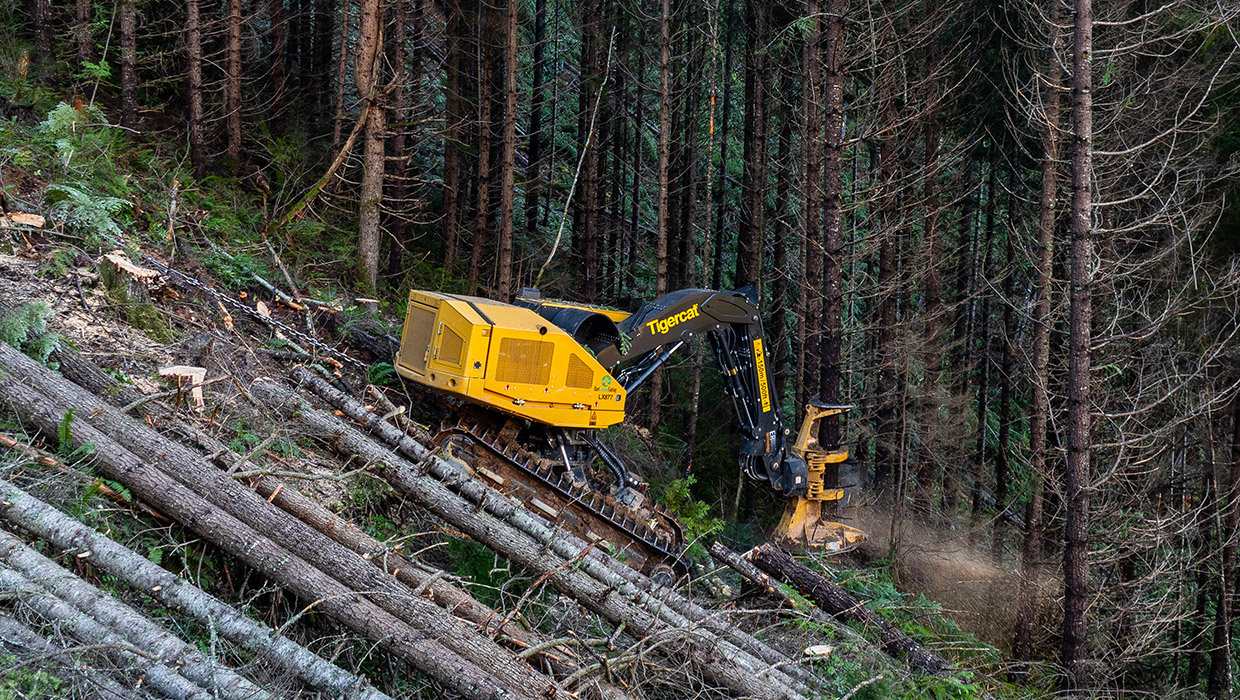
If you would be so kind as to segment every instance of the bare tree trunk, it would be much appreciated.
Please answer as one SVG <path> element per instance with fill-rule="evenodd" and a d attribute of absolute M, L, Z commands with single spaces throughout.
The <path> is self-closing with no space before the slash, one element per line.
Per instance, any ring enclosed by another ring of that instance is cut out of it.
<path fill-rule="evenodd" d="M 285 110 L 287 71 L 286 57 L 287 39 L 284 0 L 269 0 L 268 8 L 272 95 L 271 99 L 270 126 L 272 134 L 277 137 L 283 136 L 285 131 Z"/>
<path fill-rule="evenodd" d="M 341 144 L 343 123 L 345 118 L 344 94 L 348 71 L 349 40 L 351 25 L 351 0 L 344 0 L 340 14 L 340 44 L 335 87 L 335 95 L 333 121 L 333 132 L 332 151 L 337 153 Z"/>
<path fill-rule="evenodd" d="M 379 259 L 382 245 L 380 224 L 382 209 L 382 200 L 385 165 L 386 111 L 380 106 L 375 106 L 366 113 L 366 131 L 362 178 L 360 190 L 359 224 L 359 265 L 368 288 L 375 291 L 378 287 Z"/>
<path fill-rule="evenodd" d="M 384 218 L 388 235 L 386 271 L 389 278 L 397 279 L 402 272 L 404 248 L 406 244 L 404 229 L 404 200 L 406 196 L 405 180 L 407 159 L 405 153 L 406 127 L 408 103 L 408 82 L 406 47 L 407 35 L 406 28 L 407 0 L 400 0 L 393 5 L 392 40 L 386 44 L 389 52 L 388 59 L 394 75 L 392 91 L 391 120 L 397 126 L 388 137 L 386 145 L 386 159 L 391 168 L 391 177 L 386 181 L 385 194 L 387 208 Z M 415 35 L 420 22 L 420 12 L 415 12 Z"/>
<path fill-rule="evenodd" d="M 634 144 L 632 169 L 633 173 L 629 201 L 630 205 L 630 215 L 627 246 L 631 263 L 639 254 L 639 243 L 642 239 L 639 232 L 642 174 L 644 162 L 644 149 L 640 147 L 641 135 L 644 130 L 644 102 L 641 81 L 634 81 L 634 117 L 632 121 L 632 140 Z M 631 290 L 636 286 L 636 272 L 630 263 L 624 276 L 627 281 L 627 288 Z M 639 75 L 644 74 L 645 67 L 644 52 L 638 51 L 636 58 Z"/>
<path fill-rule="evenodd" d="M 770 7 L 765 3 L 746 3 L 749 20 L 747 66 L 745 82 L 746 103 L 744 157 L 740 219 L 738 223 L 738 245 L 734 287 L 751 285 L 761 290 L 763 221 L 765 209 L 766 178 L 765 165 L 767 108 L 769 19 Z"/>
<path fill-rule="evenodd" d="M 122 104 L 121 125 L 132 128 L 136 125 L 137 113 L 136 43 L 136 13 L 133 0 L 123 0 L 119 6 L 120 21 L 119 22 L 121 61 Z"/>
<path fill-rule="evenodd" d="M 802 64 L 804 79 L 802 90 L 802 113 L 803 125 L 801 157 L 802 161 L 802 232 L 801 245 L 804 257 L 804 275 L 799 293 L 798 336 L 796 405 L 799 411 L 819 388 L 820 378 L 816 364 L 820 360 L 821 284 L 822 256 L 821 240 L 822 166 L 820 159 L 823 151 L 816 147 L 821 139 L 822 70 L 821 53 L 822 31 L 818 0 L 807 0 L 805 12 L 809 26 L 803 47 Z"/>
<path fill-rule="evenodd" d="M 332 93 L 326 87 L 331 84 L 332 51 L 336 12 L 333 0 L 306 0 L 307 3 L 314 2 L 313 51 L 312 56 L 313 60 L 312 79 L 317 87 L 316 114 L 316 122 L 320 130 L 326 130 L 328 123 L 334 123 L 334 116 L 336 112 L 333 108 Z M 346 25 L 348 14 L 347 9 L 342 16 Z M 333 152 L 338 142 L 334 141 Z"/>
<path fill-rule="evenodd" d="M 73 32 L 77 51 L 77 59 L 79 71 L 83 68 L 85 63 L 93 61 L 94 55 L 93 37 L 90 25 L 92 12 L 90 0 L 75 0 L 75 23 Z"/>
<path fill-rule="evenodd" d="M 990 252 L 993 242 L 997 193 L 997 164 L 992 157 L 987 182 L 987 197 L 984 232 L 982 239 L 978 275 L 988 287 L 981 293 L 980 323 L 977 328 L 978 337 L 976 342 L 978 379 L 976 452 L 970 497 L 971 502 L 971 524 L 975 529 L 981 521 L 983 482 L 987 457 L 986 440 L 989 406 L 991 365 L 990 338 L 990 307 L 992 295 L 988 288 L 990 266 Z M 944 487 L 948 513 L 955 514 L 955 487 L 959 482 L 958 474 L 945 475 Z M 973 339 L 965 338 L 967 345 L 974 345 Z"/>
<path fill-rule="evenodd" d="M 671 106 L 671 56 L 670 49 L 671 33 L 670 29 L 671 19 L 670 0 L 662 0 L 660 18 L 660 63 L 659 67 L 660 83 L 658 160 L 658 213 L 656 241 L 656 299 L 668 292 L 668 262 L 670 205 L 669 192 L 670 186 Z M 660 424 L 662 393 L 662 371 L 656 371 L 650 381 L 650 402 L 649 423 L 651 430 L 657 430 Z"/>
<path fill-rule="evenodd" d="M 777 404 L 781 404 L 786 396 L 790 367 L 788 311 L 790 283 L 794 282 L 795 271 L 790 268 L 790 246 L 798 235 L 792 216 L 791 189 L 798 165 L 792 158 L 793 129 L 795 120 L 793 107 L 784 107 L 778 142 L 777 160 L 779 169 L 776 187 L 776 223 L 771 302 L 766 328 L 770 341 L 772 372 L 774 379 L 773 395 L 777 397 Z M 783 94 L 788 94 L 792 70 L 783 70 L 781 80 Z"/>
<path fill-rule="evenodd" d="M 840 386 L 842 375 L 841 367 L 843 307 L 842 283 L 843 269 L 842 208 L 844 116 L 844 15 L 847 10 L 847 0 L 828 0 L 826 12 L 824 108 L 826 112 L 825 122 L 823 200 L 824 227 L 822 236 L 824 257 L 823 276 L 823 298 L 818 392 L 821 399 L 828 404 L 841 404 Z M 833 447 L 840 443 L 839 416 L 832 416 L 819 423 L 819 440 L 824 446 Z"/>
<path fill-rule="evenodd" d="M 546 40 L 547 14 L 546 0 L 535 0 L 534 21 L 533 69 L 531 95 L 531 106 L 527 160 L 527 172 L 524 204 L 527 230 L 530 234 L 536 233 L 539 216 L 539 195 L 543 186 L 541 173 L 543 154 L 543 113 L 546 101 Z"/>
<path fill-rule="evenodd" d="M 732 70 L 736 28 L 736 15 L 732 0 L 723 0 L 727 3 L 726 12 L 727 30 L 725 38 L 725 48 L 723 92 L 723 103 L 720 124 L 720 163 L 725 165 L 721 167 L 718 181 L 713 184 L 713 193 L 715 213 L 714 230 L 713 270 L 711 278 L 711 288 L 721 289 L 723 285 L 723 276 L 725 240 L 725 193 L 727 188 L 728 172 L 727 167 L 730 141 L 729 136 L 729 125 L 732 108 Z"/>
<path fill-rule="evenodd" d="M 385 160 L 385 111 L 379 103 L 380 63 L 377 58 L 382 55 L 382 6 L 379 0 L 362 0 L 359 6 L 360 12 L 354 72 L 354 82 L 360 96 L 373 107 L 366 112 L 366 119 L 363 166 L 360 188 L 358 235 L 359 266 L 365 283 L 370 290 L 377 290 L 380 247 L 380 220 Z"/>
<path fill-rule="evenodd" d="M 242 75 L 241 52 L 242 6 L 241 0 L 227 0 L 226 35 L 226 70 L 225 95 L 227 154 L 232 161 L 231 167 L 235 169 L 239 166 L 241 160 L 242 138 L 242 126 L 241 85 Z"/>
<path fill-rule="evenodd" d="M 513 295 L 512 278 L 516 142 L 517 92 L 518 0 L 508 0 L 507 7 L 505 65 L 505 111 L 503 133 L 500 234 L 499 239 L 497 286 L 497 298 L 504 302 L 510 301 Z"/>
<path fill-rule="evenodd" d="M 462 107 L 461 103 L 462 41 L 461 35 L 463 18 L 459 1 L 449 3 L 444 7 L 447 14 L 446 41 L 447 47 L 445 101 L 446 126 L 443 145 L 442 232 L 444 244 L 444 269 L 451 274 L 456 266 L 457 256 L 459 210 L 460 164 L 459 146 L 461 137 Z"/>
<path fill-rule="evenodd" d="M 478 4 L 477 37 L 477 97 L 479 114 L 478 125 L 478 169 L 476 181 L 476 220 L 468 274 L 471 293 L 478 294 L 484 250 L 488 237 L 490 191 L 490 159 L 492 147 L 491 134 L 492 130 L 491 119 L 492 104 L 491 85 L 492 80 L 490 47 L 493 37 L 491 16 L 493 12 L 486 0 L 480 0 Z"/>
<path fill-rule="evenodd" d="M 1233 684 L 1231 668 L 1232 628 L 1234 613 L 1233 588 L 1236 584 L 1238 540 L 1240 536 L 1240 400 L 1235 400 L 1232 409 L 1233 436 L 1232 441 L 1232 458 L 1224 482 L 1226 490 L 1219 502 L 1223 510 L 1221 538 L 1223 543 L 1218 581 L 1218 593 L 1209 679 L 1207 685 L 1207 695 L 1215 700 L 1228 700 L 1232 697 Z"/>
<path fill-rule="evenodd" d="M 879 123 L 885 129 L 879 143 L 879 184 L 878 203 L 880 227 L 877 285 L 878 307 L 876 343 L 875 412 L 875 482 L 880 491 L 886 492 L 891 488 L 893 467 L 902 460 L 893 445 L 897 438 L 895 407 L 897 367 L 895 341 L 897 287 L 896 269 L 897 245 L 900 238 L 896 229 L 900 217 L 896 180 L 896 157 L 893 131 L 896 127 L 896 120 L 894 76 L 880 76 L 879 97 Z"/>
<path fill-rule="evenodd" d="M 206 162 L 204 136 L 202 90 L 202 57 L 200 8 L 198 0 L 186 0 L 186 72 L 187 76 L 186 93 L 188 108 L 188 139 L 190 147 L 190 157 L 196 179 L 201 179 L 205 176 Z"/>
<path fill-rule="evenodd" d="M 691 287 L 698 285 L 697 264 L 698 252 L 696 226 L 698 219 L 698 195 L 699 180 L 697 173 L 702 88 L 700 84 L 705 50 L 705 42 L 690 39 L 690 55 L 689 64 L 683 72 L 685 76 L 683 81 L 685 96 L 681 118 L 683 139 L 681 178 L 682 202 L 679 241 L 678 287 Z M 691 26 L 700 25 L 694 10 L 686 22 Z"/>
<path fill-rule="evenodd" d="M 1015 337 L 1017 330 L 1014 311 L 1016 303 L 1015 292 L 1017 272 L 1019 265 L 1016 259 L 1014 238 L 1017 200 L 1009 194 L 1008 201 L 1008 224 L 1005 234 L 1005 263 L 1006 271 L 1003 284 L 1003 329 L 1001 341 L 1000 385 L 997 445 L 997 451 L 995 456 L 996 504 L 995 509 L 998 516 L 995 520 L 991 547 L 1001 564 L 1004 552 L 1005 513 L 1008 509 L 1010 469 L 1009 453 L 1012 422 L 1012 402 L 1013 386 L 1016 379 L 1014 375 Z M 1009 172 L 1009 187 L 1014 186 L 1015 176 Z"/>
<path fill-rule="evenodd" d="M 30 6 L 31 20 L 34 31 L 34 62 L 35 75 L 42 77 L 50 77 L 56 69 L 55 38 L 55 29 L 53 23 L 53 9 L 50 0 L 31 0 Z"/>
<path fill-rule="evenodd" d="M 1072 201 L 1069 303 L 1069 348 L 1067 431 L 1068 441 L 1064 483 L 1065 499 L 1064 610 L 1061 664 L 1065 673 L 1063 688 L 1071 692 L 1086 689 L 1086 631 L 1088 600 L 1088 550 L 1090 517 L 1091 459 L 1091 291 L 1093 256 L 1092 223 L 1092 79 L 1090 62 L 1092 58 L 1092 0 L 1074 0 Z"/>
<path fill-rule="evenodd" d="M 578 131 L 578 153 L 581 161 L 580 194 L 575 210 L 573 237 L 573 250 L 577 265 L 576 275 L 580 297 L 587 302 L 595 302 L 598 290 L 598 219 L 599 209 L 598 192 L 599 186 L 598 179 L 599 149 L 591 132 L 591 124 L 598 109 L 598 94 L 594 88 L 595 81 L 606 81 L 605 68 L 600 65 L 600 35 L 598 26 L 601 21 L 599 14 L 603 4 L 596 0 L 590 0 L 582 5 L 583 18 L 580 67 Z"/>
<path fill-rule="evenodd" d="M 924 222 L 922 246 L 926 268 L 924 287 L 924 298 L 922 354 L 924 361 L 923 403 L 921 437 L 916 464 L 917 482 L 914 499 L 923 513 L 928 515 L 933 509 L 933 491 L 938 460 L 936 435 L 939 428 L 940 382 L 939 364 L 943 348 L 941 315 L 938 230 L 939 216 L 938 180 L 939 125 L 938 116 L 939 87 L 936 72 L 938 67 L 936 48 L 932 45 L 926 49 L 925 67 L 926 83 L 926 110 L 923 128 L 924 150 L 923 194 Z"/>
<path fill-rule="evenodd" d="M 1062 80 L 1060 61 L 1061 34 L 1056 25 L 1059 16 L 1057 3 L 1051 3 L 1048 26 L 1052 36 L 1047 58 L 1045 130 L 1043 134 L 1043 154 L 1037 249 L 1037 258 L 1033 265 L 1035 302 L 1032 321 L 1032 348 L 1030 374 L 1029 439 L 1030 471 L 1034 483 L 1025 513 L 1026 534 L 1022 550 L 1020 590 L 1012 652 L 1014 661 L 1027 663 L 1032 657 L 1036 605 L 1042 544 L 1043 494 L 1047 473 L 1047 429 L 1050 411 L 1048 377 L 1053 260 L 1058 184 L 1058 136 L 1060 117 L 1060 87 Z"/>

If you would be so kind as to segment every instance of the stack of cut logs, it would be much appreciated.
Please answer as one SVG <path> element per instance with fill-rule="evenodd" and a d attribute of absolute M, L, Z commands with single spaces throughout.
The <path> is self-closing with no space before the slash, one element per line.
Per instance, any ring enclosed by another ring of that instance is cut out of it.
<path fill-rule="evenodd" d="M 94 444 L 93 468 L 126 487 L 134 498 L 293 593 L 303 604 L 413 667 L 441 688 L 466 698 L 625 697 L 614 672 L 644 664 L 676 666 L 722 696 L 778 699 L 818 695 L 819 681 L 810 667 L 741 629 L 726 613 L 704 608 L 682 593 L 659 585 L 470 477 L 466 471 L 303 368 L 292 369 L 285 384 L 265 378 L 238 388 L 256 404 L 348 459 L 359 459 L 408 500 L 491 549 L 613 626 L 614 633 L 640 642 L 609 657 L 582 652 L 579 638 L 550 639 L 521 625 L 518 611 L 491 610 L 439 571 L 391 549 L 272 475 L 247 472 L 244 458 L 160 402 L 148 400 L 69 349 L 57 351 L 63 377 L 0 342 L 0 403 L 44 434 L 55 437 L 72 411 L 67 435 L 75 446 Z M 114 660 L 115 678 L 91 677 L 103 697 L 143 697 L 148 688 L 173 698 L 269 698 L 255 683 L 34 551 L 18 536 L 0 533 L 0 589 L 27 602 L 43 619 L 56 621 L 83 646 L 100 649 Z M 370 685 L 5 481 L 0 513 L 28 541 L 40 540 L 199 622 L 310 689 L 331 697 L 386 698 Z M 869 624 L 877 622 L 830 600 L 830 585 L 774 551 L 755 561 L 801 588 L 828 611 Z M 11 616 L 0 615 L 0 642 L 38 654 L 68 653 Z M 883 644 L 916 668 L 937 673 L 946 663 L 883 627 Z M 717 558 L 741 569 L 748 563 L 720 547 Z M 311 393 L 338 411 L 319 411 L 309 399 Z"/>

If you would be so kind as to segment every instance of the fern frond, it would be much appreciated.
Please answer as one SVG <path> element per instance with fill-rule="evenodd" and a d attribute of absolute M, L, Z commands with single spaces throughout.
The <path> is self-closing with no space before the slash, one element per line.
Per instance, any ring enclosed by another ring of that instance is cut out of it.
<path fill-rule="evenodd" d="M 7 315 L 0 319 L 0 340 L 14 347 L 21 349 L 30 338 L 36 338 L 46 333 L 47 329 L 47 321 L 54 313 L 45 301 L 33 301 L 18 307 Z"/>
<path fill-rule="evenodd" d="M 52 354 L 60 346 L 60 336 L 55 333 L 45 333 L 32 339 L 26 346 L 24 350 L 26 354 L 42 364 L 46 365 Z"/>
<path fill-rule="evenodd" d="M 66 225 L 78 229 L 88 236 L 102 237 L 110 241 L 123 237 L 123 232 L 111 217 L 131 205 L 126 200 L 89 191 L 77 184 L 58 183 L 48 187 L 46 194 L 47 201 L 51 204 L 51 212 L 62 219 Z"/>

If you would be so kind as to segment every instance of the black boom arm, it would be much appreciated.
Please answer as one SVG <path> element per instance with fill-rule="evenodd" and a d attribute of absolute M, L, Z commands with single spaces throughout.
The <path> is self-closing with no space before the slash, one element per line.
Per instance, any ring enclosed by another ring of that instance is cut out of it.
<path fill-rule="evenodd" d="M 691 289 L 675 291 L 651 302 L 618 325 L 618 337 L 610 344 L 596 348 L 598 362 L 610 370 L 623 363 L 629 363 L 614 376 L 630 391 L 634 390 L 682 344 L 703 334 L 709 338 L 726 391 L 732 398 L 740 426 L 742 440 L 739 457 L 742 466 L 752 479 L 770 482 L 773 488 L 790 496 L 803 496 L 807 487 L 808 470 L 804 461 L 788 449 L 788 433 L 783 423 L 778 396 L 774 395 L 768 361 L 769 355 L 760 315 L 751 288 L 733 292 Z"/>

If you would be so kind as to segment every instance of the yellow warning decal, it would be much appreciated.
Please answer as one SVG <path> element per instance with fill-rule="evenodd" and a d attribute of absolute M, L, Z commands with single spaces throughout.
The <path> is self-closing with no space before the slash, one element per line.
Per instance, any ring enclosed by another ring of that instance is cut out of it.
<path fill-rule="evenodd" d="M 758 378 L 760 397 L 762 409 L 763 413 L 771 411 L 770 393 L 767 376 L 762 340 L 758 338 L 753 341 L 755 361 Z"/>

